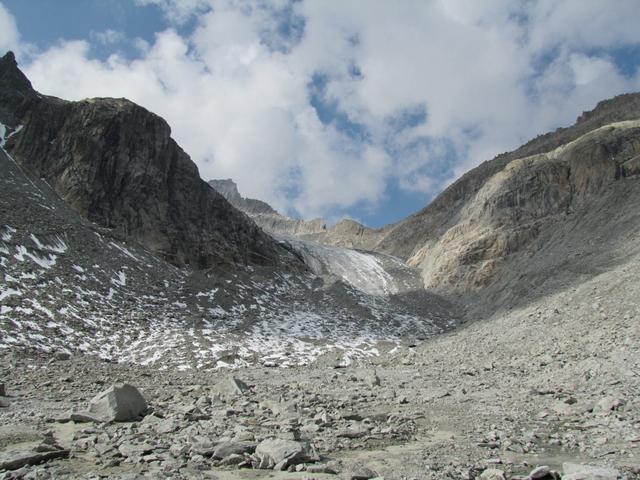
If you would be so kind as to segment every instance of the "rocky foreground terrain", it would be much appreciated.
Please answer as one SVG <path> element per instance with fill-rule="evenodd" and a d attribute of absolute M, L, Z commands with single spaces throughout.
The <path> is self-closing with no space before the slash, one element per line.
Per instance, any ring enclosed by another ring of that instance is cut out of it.
<path fill-rule="evenodd" d="M 637 346 L 640 339 L 637 274 L 640 258 L 635 255 L 628 263 L 580 285 L 513 311 L 473 324 L 413 347 L 403 346 L 379 356 L 359 360 L 344 368 L 323 360 L 305 367 L 196 371 L 162 370 L 137 364 L 107 362 L 94 357 L 3 351 L 2 372 L 9 406 L 1 410 L 0 444 L 6 449 L 29 449 L 42 443 L 63 448 L 66 457 L 6 473 L 4 478 L 138 478 L 315 478 L 465 479 L 476 478 L 560 478 L 556 474 L 528 477 L 537 468 L 545 466 L 569 479 L 595 479 L 640 478 L 640 418 L 638 406 L 640 359 Z M 86 410 L 89 399 L 118 381 L 138 386 L 152 412 L 136 422 L 69 422 L 70 410 Z M 277 465 L 287 472 L 251 468 Z"/>
<path fill-rule="evenodd" d="M 283 217 L 264 202 L 242 198 L 231 181 L 203 182 L 188 156 L 171 140 L 169 127 L 162 119 L 126 100 L 104 99 L 69 102 L 37 94 L 9 53 L 0 60 L 0 440 L 0 478 L 404 479 L 640 479 L 640 301 L 640 196 L 640 94 L 617 97 L 582 115 L 574 126 L 544 135 L 467 173 L 421 212 L 396 224 L 374 231 L 349 220 L 332 227 Z"/>

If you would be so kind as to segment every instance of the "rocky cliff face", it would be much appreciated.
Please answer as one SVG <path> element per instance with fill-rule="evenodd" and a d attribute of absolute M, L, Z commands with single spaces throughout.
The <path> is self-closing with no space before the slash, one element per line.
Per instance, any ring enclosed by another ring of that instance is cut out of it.
<path fill-rule="evenodd" d="M 197 167 L 171 137 L 170 127 L 163 119 L 127 100 L 107 98 L 70 102 L 38 94 L 18 68 L 13 54 L 9 53 L 0 60 L 0 121 L 12 134 L 4 147 L 21 166 L 34 175 L 46 179 L 65 202 L 86 218 L 137 242 L 175 264 L 203 268 L 220 264 L 239 263 L 265 265 L 298 265 L 298 261 L 199 178 Z"/>
<path fill-rule="evenodd" d="M 637 208 L 637 197 L 630 192 L 637 192 L 640 184 L 635 167 L 640 151 L 640 121 L 626 121 L 605 126 L 552 151 L 511 161 L 499 172 L 489 178 L 475 195 L 460 209 L 457 220 L 439 238 L 429 238 L 409 260 L 408 264 L 421 267 L 426 287 L 472 289 L 488 286 L 498 280 L 501 275 L 510 276 L 513 272 L 508 267 L 521 256 L 529 257 L 537 251 L 546 251 L 548 257 L 554 255 L 555 246 L 551 240 L 581 248 L 589 245 L 588 239 L 575 235 L 587 221 L 593 222 L 594 229 L 609 225 L 613 229 L 611 211 L 603 208 L 602 201 L 622 211 Z M 565 232 L 560 237 L 561 226 L 574 225 L 574 233 Z M 600 218 L 592 218 L 595 208 L 600 208 Z M 517 273 L 521 274 L 531 269 L 532 265 L 526 265 Z M 556 261 L 561 264 L 564 259 L 558 255 Z M 597 246 L 604 249 L 609 248 L 606 244 Z M 621 191 L 628 192 L 620 198 Z"/>
<path fill-rule="evenodd" d="M 472 291 L 493 285 L 508 285 L 504 280 L 525 276 L 537 266 L 530 259 L 544 251 L 548 260 L 555 257 L 556 266 L 562 263 L 560 251 L 570 255 L 588 245 L 587 239 L 574 237 L 579 230 L 614 228 L 612 221 L 617 211 L 630 212 L 637 210 L 637 195 L 639 187 L 640 129 L 637 121 L 640 117 L 640 94 L 627 94 L 602 102 L 593 111 L 582 114 L 574 126 L 541 136 L 510 153 L 500 155 L 470 171 L 449 187 L 422 211 L 395 225 L 385 228 L 380 241 L 373 246 L 374 250 L 394 254 L 406 259 L 409 265 L 421 268 L 426 287 L 458 291 Z M 560 228 L 572 224 L 573 232 Z M 639 225 L 635 217 L 630 225 Z M 517 273 L 513 271 L 515 264 L 520 269 Z M 553 275 L 549 269 L 544 275 Z"/>
<path fill-rule="evenodd" d="M 591 131 L 611 123 L 640 118 L 640 94 L 625 94 L 599 103 L 594 110 L 584 113 L 577 119 L 576 124 L 568 128 L 560 128 L 553 132 L 541 135 L 513 151 L 499 155 L 492 160 L 483 163 L 465 174 L 445 190 L 421 211 L 396 224 L 385 227 L 383 237 L 375 246 L 375 250 L 390 253 L 406 259 L 410 258 L 423 248 L 425 241 L 443 235 L 455 222 L 461 209 L 470 201 L 491 177 L 504 169 L 511 161 L 551 151 L 574 140 Z"/>

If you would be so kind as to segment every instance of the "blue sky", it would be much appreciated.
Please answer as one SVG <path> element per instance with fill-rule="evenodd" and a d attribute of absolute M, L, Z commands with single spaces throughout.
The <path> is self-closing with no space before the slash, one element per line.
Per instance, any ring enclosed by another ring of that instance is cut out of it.
<path fill-rule="evenodd" d="M 243 194 L 268 201 L 285 214 L 307 217 L 324 216 L 330 222 L 349 216 L 374 227 L 394 222 L 424 207 L 430 199 L 468 169 L 547 130 L 571 124 L 583 110 L 591 109 L 599 100 L 628 91 L 640 90 L 640 11 L 637 0 L 600 1 L 596 0 L 534 0 L 527 2 L 503 0 L 406 0 L 400 3 L 365 0 L 326 1 L 315 0 L 0 0 L 0 50 L 15 49 L 22 67 L 39 91 L 69 99 L 103 96 L 127 97 L 166 118 L 176 139 L 198 165 L 203 178 L 234 178 Z"/>

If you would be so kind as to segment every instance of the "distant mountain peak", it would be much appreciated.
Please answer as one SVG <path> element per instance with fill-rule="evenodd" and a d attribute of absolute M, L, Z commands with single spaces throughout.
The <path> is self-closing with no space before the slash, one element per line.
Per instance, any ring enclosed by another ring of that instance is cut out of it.
<path fill-rule="evenodd" d="M 263 201 L 255 199 L 243 197 L 239 192 L 237 184 L 231 178 L 227 179 L 215 179 L 208 182 L 210 186 L 228 200 L 233 206 L 250 215 L 255 214 L 279 215 L 279 213 L 268 204 Z"/>

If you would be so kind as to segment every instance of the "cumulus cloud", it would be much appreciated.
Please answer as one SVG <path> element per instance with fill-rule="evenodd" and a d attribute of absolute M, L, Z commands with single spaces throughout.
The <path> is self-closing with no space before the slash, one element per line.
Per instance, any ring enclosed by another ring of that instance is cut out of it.
<path fill-rule="evenodd" d="M 140 6 L 155 5 L 161 8 L 167 18 L 171 23 L 178 24 L 182 24 L 190 19 L 195 15 L 207 10 L 210 6 L 209 0 L 135 0 L 135 3 Z"/>
<path fill-rule="evenodd" d="M 19 50 L 19 35 L 17 26 L 14 18 L 8 10 L 0 2 L 0 51 L 14 50 L 15 51 Z"/>
<path fill-rule="evenodd" d="M 640 87 L 640 74 L 623 75 L 611 52 L 620 47 L 640 48 L 636 0 L 621 0 L 612 4 L 588 0 L 514 2 L 506 0 L 408 0 L 401 2 L 289 0 L 135 0 L 139 4 L 158 4 L 173 25 L 198 18 L 190 32 L 180 34 L 172 28 L 157 33 L 155 41 L 140 46 L 138 59 L 127 58 L 115 53 L 103 62 L 92 57 L 89 41 L 62 42 L 34 56 L 26 69 L 37 89 L 72 100 L 92 96 L 126 96 L 165 117 L 172 127 L 174 137 L 196 161 L 204 178 L 235 178 L 244 194 L 267 200 L 285 212 L 335 217 L 349 213 L 354 206 L 376 206 L 392 183 L 405 190 L 424 193 L 425 201 L 463 171 L 542 132 L 572 122 L 577 114 L 606 97 Z"/>

